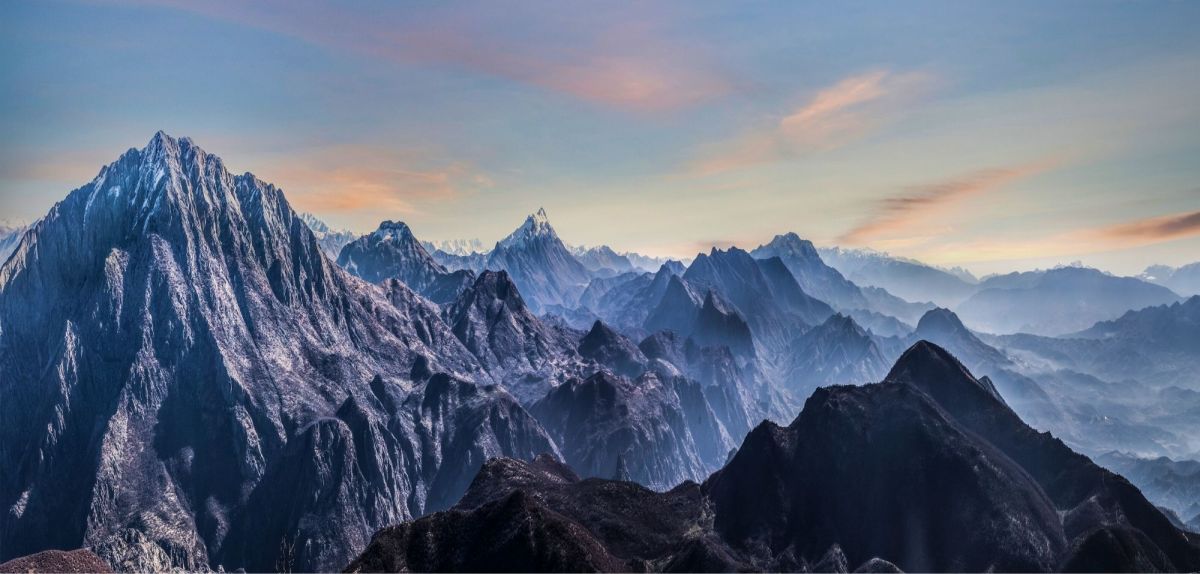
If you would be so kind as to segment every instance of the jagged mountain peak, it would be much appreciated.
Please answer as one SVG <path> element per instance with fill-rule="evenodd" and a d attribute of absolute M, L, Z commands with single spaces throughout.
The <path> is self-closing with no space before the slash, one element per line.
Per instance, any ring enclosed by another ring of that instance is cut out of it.
<path fill-rule="evenodd" d="M 525 304 L 520 293 L 507 271 L 484 270 L 477 278 L 471 289 L 463 295 L 477 301 L 488 300 L 504 302 L 508 306 L 512 308 L 524 308 Z"/>
<path fill-rule="evenodd" d="M 535 213 L 528 215 L 523 224 L 498 244 L 503 247 L 509 247 L 530 240 L 540 238 L 554 238 L 558 237 L 548 218 L 544 208 L 539 208 Z"/>
<path fill-rule="evenodd" d="M 619 334 L 599 319 L 594 322 L 592 327 L 581 341 L 581 345 L 598 346 L 611 344 L 621 338 Z"/>
<path fill-rule="evenodd" d="M 869 336 L 865 329 L 860 325 L 848 314 L 835 313 L 819 326 L 817 328 L 841 333 L 850 334 L 861 337 L 867 337 Z"/>
<path fill-rule="evenodd" d="M 529 216 L 523 225 L 507 237 L 496 244 L 495 249 L 490 253 L 484 266 L 488 269 L 503 269 L 511 274 L 514 282 L 520 287 L 531 308 L 540 313 L 553 306 L 572 307 L 591 279 L 591 275 L 585 266 L 573 256 L 551 227 L 543 209 Z"/>
<path fill-rule="evenodd" d="M 616 372 L 631 377 L 635 377 L 643 371 L 648 361 L 637 345 L 627 338 L 617 332 L 598 319 L 587 334 L 580 340 L 578 351 L 581 356 L 594 360 L 600 364 L 608 366 Z"/>
<path fill-rule="evenodd" d="M 381 222 L 377 230 L 373 232 L 374 236 L 382 240 L 389 241 L 411 241 L 415 243 L 416 239 L 410 228 L 406 223 L 399 221 L 386 220 Z"/>
<path fill-rule="evenodd" d="M 771 248 L 781 251 L 785 251 L 796 256 L 810 257 L 819 259 L 820 257 L 814 245 L 811 241 L 802 238 L 794 232 L 788 232 L 784 234 L 777 235 L 768 243 L 758 249 Z"/>
<path fill-rule="evenodd" d="M 0 444 L 42 444 L 35 456 L 0 448 L 0 466 L 13 470 L 0 485 L 0 501 L 6 508 L 23 495 L 22 512 L 4 517 L 0 540 L 4 553 L 49 546 L 99 548 L 106 559 L 119 555 L 129 570 L 206 569 L 223 564 L 265 570 L 261 555 L 272 552 L 290 518 L 253 511 L 257 504 L 309 488 L 330 496 L 286 501 L 296 517 L 321 516 L 308 522 L 332 537 L 297 559 L 297 568 L 321 570 L 337 567 L 372 530 L 416 513 L 431 486 L 418 483 L 415 467 L 391 466 L 385 478 L 372 479 L 351 470 L 367 453 L 353 451 L 349 425 L 330 415 L 371 411 L 363 424 L 395 415 L 370 399 L 369 381 L 377 374 L 391 386 L 408 389 L 414 364 L 425 359 L 429 369 L 483 382 L 490 379 L 442 321 L 436 307 L 399 286 L 392 297 L 329 262 L 313 234 L 277 188 L 248 174 L 231 175 L 220 160 L 185 138 L 175 139 L 160 131 L 142 150 L 131 150 L 57 204 L 30 233 L 30 241 L 0 269 L 0 420 Z M 388 502 L 372 507 L 356 505 L 369 490 Z M 399 451 L 385 454 L 381 437 L 370 450 L 396 463 Z M 316 460 L 340 466 L 323 475 Z M 221 473 L 191 473 L 194 468 L 221 468 Z M 205 522 L 222 524 L 220 535 Z"/>
<path fill-rule="evenodd" d="M 914 385 L 929 394 L 940 404 L 945 405 L 947 400 L 956 403 L 968 401 L 974 404 L 995 400 L 997 406 L 1006 404 L 989 379 L 984 380 L 976 379 L 964 365 L 950 352 L 939 346 L 926 340 L 920 340 L 903 353 L 885 378 L 885 382 Z"/>

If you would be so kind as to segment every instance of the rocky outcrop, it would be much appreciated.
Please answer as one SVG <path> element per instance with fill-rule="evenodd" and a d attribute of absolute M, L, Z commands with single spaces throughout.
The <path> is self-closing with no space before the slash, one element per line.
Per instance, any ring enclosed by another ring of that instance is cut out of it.
<path fill-rule="evenodd" d="M 663 377 L 650 371 L 634 379 L 602 371 L 582 380 L 571 380 L 554 389 L 530 409 L 562 449 L 565 461 L 585 476 L 611 478 L 618 467 L 625 465 L 630 479 L 655 489 L 669 488 L 685 480 L 701 478 L 720 466 L 734 443 L 710 406 L 699 384 L 681 377 Z"/>
<path fill-rule="evenodd" d="M 0 564 L 0 573 L 24 574 L 43 573 L 108 573 L 112 571 L 107 564 L 94 553 L 85 549 L 79 549 L 70 551 L 48 550 L 31 555 L 13 559 Z"/>
<path fill-rule="evenodd" d="M 528 309 L 521 294 L 506 272 L 484 271 L 471 287 L 463 291 L 457 300 L 445 309 L 444 316 L 454 335 L 493 377 L 504 384 L 522 403 L 530 404 L 544 396 L 547 391 L 582 369 L 574 340 L 560 329 L 542 321 Z"/>

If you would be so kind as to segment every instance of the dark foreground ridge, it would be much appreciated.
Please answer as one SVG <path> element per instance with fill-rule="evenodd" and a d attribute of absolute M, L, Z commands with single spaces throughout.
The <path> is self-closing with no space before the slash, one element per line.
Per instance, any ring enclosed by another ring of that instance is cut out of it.
<path fill-rule="evenodd" d="M 801 414 L 786 428 L 766 421 L 753 430 L 726 466 L 701 484 L 686 482 L 666 492 L 655 492 L 629 482 L 578 478 L 568 467 L 545 455 L 531 462 L 500 458 L 487 461 L 461 501 L 449 510 L 381 530 L 346 571 L 772 571 L 1038 571 L 1194 571 L 1200 567 L 1200 540 L 1176 528 L 1126 480 L 1098 466 L 1046 433 L 1038 433 L 1020 420 L 987 382 L 978 380 L 946 350 L 921 340 L 904 353 L 882 384 L 820 388 L 809 398 Z"/>

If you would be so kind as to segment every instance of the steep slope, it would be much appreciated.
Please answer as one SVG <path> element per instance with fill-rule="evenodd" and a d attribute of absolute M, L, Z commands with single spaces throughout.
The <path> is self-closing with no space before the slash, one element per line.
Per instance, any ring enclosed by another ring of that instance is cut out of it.
<path fill-rule="evenodd" d="M 699 383 L 715 414 L 735 441 L 740 439 L 759 421 L 780 416 L 792 407 L 784 394 L 767 381 L 753 358 L 735 354 L 726 346 L 701 346 L 693 338 L 671 331 L 661 331 L 647 337 L 639 343 L 639 348 L 651 362 L 650 368 L 663 377 L 683 376 Z"/>
<path fill-rule="evenodd" d="M 578 351 L 582 357 L 592 360 L 601 365 L 605 365 L 618 374 L 630 377 L 638 377 L 646 368 L 648 361 L 635 343 L 613 330 L 601 321 L 597 320 L 587 334 L 580 340 Z"/>
<path fill-rule="evenodd" d="M 1050 430 L 1076 444 L 1094 444 L 1087 436 L 1096 433 L 1096 420 L 1081 412 L 1079 398 L 1067 394 L 1051 397 L 1038 381 L 1022 373 L 1023 368 L 1002 351 L 988 344 L 965 326 L 953 312 L 941 307 L 926 313 L 918 323 L 917 329 L 907 338 L 907 344 L 911 345 L 923 340 L 931 342 L 948 350 L 972 371 L 981 375 L 981 379 L 998 388 L 1006 403 L 1020 414 L 1025 421 L 1039 429 Z"/>
<path fill-rule="evenodd" d="M 353 274 L 373 283 L 380 283 L 388 279 L 397 279 L 413 290 L 439 304 L 447 304 L 455 300 L 461 291 L 474 282 L 474 274 L 468 270 L 450 271 L 433 259 L 413 234 L 408 226 L 402 222 L 384 221 L 375 232 L 361 237 L 345 245 L 337 257 L 338 264 Z"/>
<path fill-rule="evenodd" d="M 816 390 L 792 425 L 783 428 L 766 421 L 751 433 L 728 465 L 705 482 L 704 489 L 713 501 L 716 531 L 735 549 L 757 557 L 758 568 L 792 570 L 800 559 L 814 563 L 832 544 L 838 544 L 851 564 L 881 556 L 906 571 L 1052 571 L 1066 546 L 1061 523 L 1044 493 L 1015 463 L 962 429 L 920 391 L 908 386 L 875 384 L 864 387 L 833 387 Z"/>
<path fill-rule="evenodd" d="M 587 270 L 567 249 L 551 225 L 543 208 L 528 217 L 522 226 L 497 244 L 487 258 L 486 269 L 507 271 L 528 300 L 532 311 L 540 314 L 546 306 L 557 305 L 571 309 L 591 278 Z"/>
<path fill-rule="evenodd" d="M 285 460 L 323 470 L 323 460 L 348 460 L 343 429 L 327 424 L 351 395 L 366 396 L 374 376 L 403 389 L 414 385 L 412 372 L 441 372 L 485 382 L 490 378 L 439 318 L 437 308 L 400 285 L 391 297 L 333 265 L 278 189 L 248 174 L 232 176 L 220 161 L 185 138 L 177 140 L 159 132 L 143 150 L 132 149 L 62 201 L 29 231 L 18 250 L 0 269 L 0 415 L 0 527 L 0 559 L 48 548 L 94 547 L 133 569 L 202 569 L 223 564 L 230 532 L 243 527 L 246 507 L 270 487 L 267 476 Z M 381 523 L 366 519 L 341 520 L 342 536 L 362 540 Z M 237 541 L 278 553 L 281 541 L 246 538 Z M 308 553 L 304 568 L 327 569 L 336 566 Z M 426 496 L 420 489 L 404 492 L 403 499 Z M 353 472 L 353 488 L 368 486 Z M 372 416 L 393 416 L 371 405 Z M 488 455 L 513 453 L 498 447 Z M 329 511 L 358 512 L 335 505 Z M 335 519 L 319 509 L 315 517 Z"/>
<path fill-rule="evenodd" d="M 24 225 L 9 225 L 0 223 L 0 264 L 3 264 L 16 249 L 28 226 Z"/>
<path fill-rule="evenodd" d="M 914 386 L 927 394 L 959 424 L 993 445 L 1018 464 L 1037 482 L 1062 516 L 1063 530 L 1073 550 L 1065 568 L 1090 567 L 1105 564 L 1104 569 L 1144 569 L 1148 564 L 1160 569 L 1192 570 L 1200 566 L 1200 545 L 1184 535 L 1128 481 L 1098 466 L 1047 433 L 1039 433 L 1024 423 L 986 384 L 977 380 L 948 351 L 922 341 L 915 345 L 901 358 L 885 380 L 885 384 Z M 1120 564 L 1109 563 L 1121 555 L 1131 562 Z M 1113 546 L 1118 543 L 1124 547 L 1118 554 Z"/>
<path fill-rule="evenodd" d="M 543 322 L 528 309 L 521 294 L 506 272 L 484 271 L 471 286 L 460 294 L 459 298 L 445 309 L 444 316 L 454 335 L 491 375 L 525 404 L 530 404 L 541 398 L 551 388 L 579 372 L 579 358 L 575 349 L 576 342 L 559 329 Z"/>
<path fill-rule="evenodd" d="M 705 295 L 704 301 L 697 313 L 689 337 L 702 347 L 725 347 L 738 356 L 753 357 L 755 353 L 753 337 L 749 326 L 745 320 L 733 310 L 712 290 Z"/>
<path fill-rule="evenodd" d="M 788 233 L 783 235 L 776 235 L 769 243 L 761 245 L 750 252 L 753 257 L 760 259 L 779 257 L 805 292 L 841 310 L 868 309 L 870 305 L 858 286 L 848 280 L 837 270 L 825 264 L 811 242 L 803 239 L 794 233 Z"/>
<path fill-rule="evenodd" d="M 655 279 L 656 284 L 660 282 L 660 277 L 665 278 L 665 282 L 661 282 L 661 290 L 656 299 L 650 289 L 645 289 L 647 297 L 642 298 L 641 304 L 647 304 L 650 310 L 641 326 L 650 332 L 667 330 L 686 335 L 690 333 L 695 325 L 696 319 L 704 300 L 702 294 L 698 293 L 687 281 L 676 275 L 660 273 Z"/>
<path fill-rule="evenodd" d="M 674 268 L 663 264 L 656 272 L 630 276 L 626 274 L 611 279 L 599 278 L 593 280 L 580 298 L 580 307 L 585 307 L 608 323 L 628 332 L 644 330 L 648 318 L 661 303 L 672 278 L 681 274 Z"/>
<path fill-rule="evenodd" d="M 1003 334 L 1019 332 L 1052 336 L 1075 332 L 1087 328 L 1097 322 L 1117 318 L 1127 311 L 1177 302 L 1181 299 L 1169 289 L 1133 278 L 1112 276 L 1094 269 L 1074 267 L 1063 267 L 1050 270 L 1008 274 L 989 278 L 980 283 L 978 291 L 955 309 L 966 323 L 979 330 Z"/>
<path fill-rule="evenodd" d="M 720 466 L 734 444 L 708 403 L 699 384 L 681 377 L 663 377 L 650 371 L 634 379 L 601 371 L 586 379 L 569 381 L 553 389 L 530 409 L 561 448 L 566 462 L 585 476 L 612 477 L 619 466 L 625 466 L 630 479 L 657 490 L 664 490 L 687 480 L 702 478 Z"/>
<path fill-rule="evenodd" d="M 449 507 L 460 498 L 486 459 L 506 455 L 529 459 L 541 453 L 558 453 L 553 442 L 533 418 L 521 408 L 513 398 L 494 386 L 482 387 L 438 373 L 405 396 L 378 378 L 371 383 L 369 394 L 349 396 L 334 416 L 317 420 L 301 431 L 277 462 L 268 468 L 261 484 L 237 516 L 219 559 L 222 563 L 239 564 L 253 571 L 276 569 L 317 570 L 347 563 L 369 540 L 370 533 L 378 527 Z"/>
<path fill-rule="evenodd" d="M 949 350 L 964 363 L 977 372 L 991 373 L 1014 366 L 1011 360 L 1001 351 L 985 343 L 965 326 L 955 313 L 945 308 L 935 308 L 922 316 L 915 330 L 908 338 L 910 345 L 922 340 L 930 341 Z"/>
<path fill-rule="evenodd" d="M 734 248 L 723 251 L 714 248 L 710 253 L 698 255 L 683 276 L 690 287 L 700 294 L 712 290 L 730 304 L 748 323 L 758 344 L 771 351 L 779 351 L 805 327 L 818 324 L 834 313 L 829 306 L 805 293 L 778 257 L 756 260 L 747 252 Z"/>
<path fill-rule="evenodd" d="M 790 371 L 785 381 L 790 391 L 799 398 L 805 398 L 819 386 L 851 384 L 862 384 L 879 381 L 886 374 L 889 364 L 873 337 L 848 316 L 835 314 L 821 324 L 797 338 L 788 356 L 790 361 Z"/>

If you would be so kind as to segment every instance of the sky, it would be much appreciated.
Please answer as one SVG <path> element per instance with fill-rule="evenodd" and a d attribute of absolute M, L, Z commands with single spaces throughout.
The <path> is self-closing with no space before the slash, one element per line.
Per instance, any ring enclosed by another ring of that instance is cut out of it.
<path fill-rule="evenodd" d="M 132 0 L 71 2 L 5 0 L 0 12 L 0 220 L 32 221 L 130 147 L 143 147 L 156 130 L 190 138 L 238 172 L 249 171 L 280 186 L 296 209 L 314 213 L 334 227 L 367 232 L 386 219 L 407 221 L 421 239 L 479 238 L 490 245 L 542 206 L 565 242 L 680 257 L 734 244 L 748 249 L 790 230 L 821 245 L 871 248 L 982 274 L 1081 262 L 1126 275 L 1155 263 L 1180 265 L 1200 258 L 1200 2 L 1055 1 L 858 3 L 372 2 Z"/>

